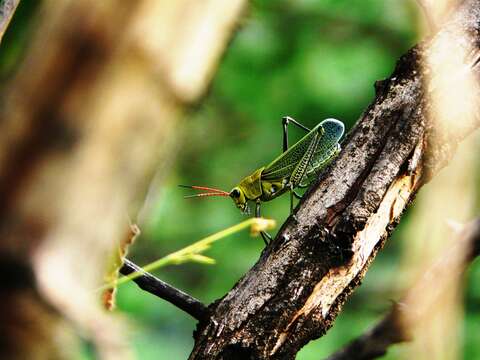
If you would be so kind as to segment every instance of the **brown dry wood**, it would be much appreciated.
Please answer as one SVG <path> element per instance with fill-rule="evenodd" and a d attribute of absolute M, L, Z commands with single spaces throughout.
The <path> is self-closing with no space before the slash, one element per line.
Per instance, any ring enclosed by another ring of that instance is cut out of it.
<path fill-rule="evenodd" d="M 427 42 L 413 48 L 400 58 L 392 75 L 387 79 L 376 83 L 376 97 L 363 114 L 343 144 L 344 149 L 281 228 L 275 239 L 264 251 L 258 261 L 227 295 L 210 305 L 211 317 L 207 322 L 200 323 L 195 334 L 195 345 L 189 359 L 293 359 L 301 347 L 311 340 L 320 337 L 331 327 L 343 304 L 351 293 L 360 283 L 370 264 L 420 187 L 440 170 L 452 156 L 459 141 L 479 126 L 478 119 L 460 128 L 446 129 L 433 135 L 432 126 L 425 117 L 429 109 L 424 97 L 422 72 L 419 64 Z M 480 0 L 464 1 L 439 32 L 463 29 L 471 36 L 458 40 L 477 49 L 480 14 Z"/>
<path fill-rule="evenodd" d="M 207 319 L 208 313 L 206 306 L 198 300 L 165 282 L 159 279 L 153 275 L 145 271 L 140 267 L 127 259 L 124 259 L 124 263 L 120 270 L 120 273 L 126 276 L 135 272 L 139 272 L 143 275 L 133 279 L 133 280 L 140 288 L 169 302 L 198 320 Z"/>
<path fill-rule="evenodd" d="M 411 340 L 415 322 L 426 315 L 424 310 L 429 308 L 436 300 L 450 290 L 449 282 L 444 280 L 451 277 L 453 272 L 457 281 L 456 275 L 460 276 L 474 259 L 480 255 L 480 217 L 465 226 L 452 243 L 430 266 L 425 276 L 421 277 L 415 285 L 411 287 L 405 297 L 399 303 L 394 305 L 387 315 L 370 329 L 342 349 L 328 357 L 328 360 L 364 360 L 377 358 L 384 355 L 390 346 L 402 342 Z M 433 297 L 423 296 L 435 292 Z M 417 294 L 422 294 L 421 298 Z"/>

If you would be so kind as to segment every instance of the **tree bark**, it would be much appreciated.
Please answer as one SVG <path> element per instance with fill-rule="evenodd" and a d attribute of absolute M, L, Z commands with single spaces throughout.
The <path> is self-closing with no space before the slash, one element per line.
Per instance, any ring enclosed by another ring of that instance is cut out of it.
<path fill-rule="evenodd" d="M 460 141 L 480 125 L 479 117 L 467 123 L 459 121 L 453 128 L 435 129 L 428 117 L 430 108 L 424 88 L 425 69 L 421 60 L 431 45 L 447 32 L 455 34 L 457 41 L 470 53 L 475 54 L 479 44 L 480 0 L 468 0 L 463 2 L 443 25 L 435 37 L 413 48 L 400 58 L 391 77 L 375 83 L 376 95 L 344 142 L 342 152 L 322 175 L 262 254 L 259 260 L 228 294 L 210 306 L 211 318 L 199 324 L 195 336 L 195 345 L 189 359 L 293 359 L 298 351 L 309 341 L 320 337 L 331 327 L 343 304 L 361 281 L 371 263 L 400 219 L 403 212 L 413 199 L 418 189 L 447 164 Z M 478 79 L 477 57 L 473 55 L 467 61 L 473 65 L 468 69 Z"/>
<path fill-rule="evenodd" d="M 434 304 L 447 293 L 455 290 L 455 285 L 461 282 L 465 271 L 468 267 L 480 254 L 480 218 L 477 219 L 464 226 L 462 230 L 453 236 L 446 250 L 431 262 L 422 277 L 415 282 L 401 299 L 399 303 L 394 305 L 385 317 L 369 330 L 337 352 L 329 356 L 327 360 L 361 360 L 374 359 L 385 355 L 391 345 L 406 341 L 410 341 L 413 337 L 415 325 L 426 317 Z"/>

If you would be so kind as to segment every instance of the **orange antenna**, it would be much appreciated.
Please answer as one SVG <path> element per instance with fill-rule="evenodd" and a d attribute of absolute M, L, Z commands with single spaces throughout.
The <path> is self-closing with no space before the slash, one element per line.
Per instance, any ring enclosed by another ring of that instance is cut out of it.
<path fill-rule="evenodd" d="M 218 196 L 225 197 L 230 195 L 227 195 L 219 193 L 199 193 L 201 194 L 189 195 L 184 196 L 185 199 L 190 198 L 203 197 Z"/>
<path fill-rule="evenodd" d="M 183 198 L 209 197 L 212 196 L 219 196 L 226 197 L 230 195 L 228 192 L 218 189 L 207 187 L 202 186 L 186 185 L 178 185 L 181 187 L 187 188 L 195 190 L 204 190 L 209 192 L 191 195 L 188 195 Z"/>

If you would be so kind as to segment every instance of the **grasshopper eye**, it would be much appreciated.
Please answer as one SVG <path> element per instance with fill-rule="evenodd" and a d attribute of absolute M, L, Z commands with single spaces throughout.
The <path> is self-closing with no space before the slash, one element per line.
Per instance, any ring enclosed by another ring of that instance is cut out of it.
<path fill-rule="evenodd" d="M 235 188 L 230 192 L 230 196 L 234 198 L 238 198 L 240 195 L 240 191 L 236 188 Z"/>

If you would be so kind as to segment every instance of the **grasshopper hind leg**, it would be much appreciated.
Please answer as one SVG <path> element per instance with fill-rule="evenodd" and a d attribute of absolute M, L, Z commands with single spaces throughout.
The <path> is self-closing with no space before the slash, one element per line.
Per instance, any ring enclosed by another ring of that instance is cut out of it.
<path fill-rule="evenodd" d="M 265 244 L 266 245 L 270 244 L 269 243 L 272 239 L 271 235 L 266 232 L 262 231 L 260 233 Z M 255 211 L 255 216 L 257 217 L 261 217 L 261 213 L 260 211 L 261 203 L 257 199 Z"/>
<path fill-rule="evenodd" d="M 311 162 L 319 144 L 320 132 L 317 132 L 313 137 L 307 148 L 300 161 L 296 166 L 290 177 L 288 185 L 290 189 L 290 213 L 293 214 L 293 199 L 294 195 L 301 198 L 301 196 L 295 192 L 295 188 L 302 185 L 302 180 L 306 174 L 308 167 Z"/>
<path fill-rule="evenodd" d="M 290 123 L 295 125 L 305 131 L 309 133 L 310 129 L 297 121 L 291 117 L 287 116 L 286 116 L 282 118 L 283 138 L 283 152 L 287 151 L 288 149 L 288 126 Z M 291 187 L 290 192 L 290 212 L 292 215 L 293 211 L 293 197 L 297 197 L 295 198 L 300 199 L 303 197 L 300 195 Z M 302 184 L 300 187 L 303 188 Z M 307 187 L 309 186 L 304 186 Z"/>
<path fill-rule="evenodd" d="M 288 116 L 286 116 L 282 118 L 283 138 L 283 152 L 287 151 L 288 149 L 288 125 L 291 123 L 308 132 L 311 130 L 294 119 Z"/>

